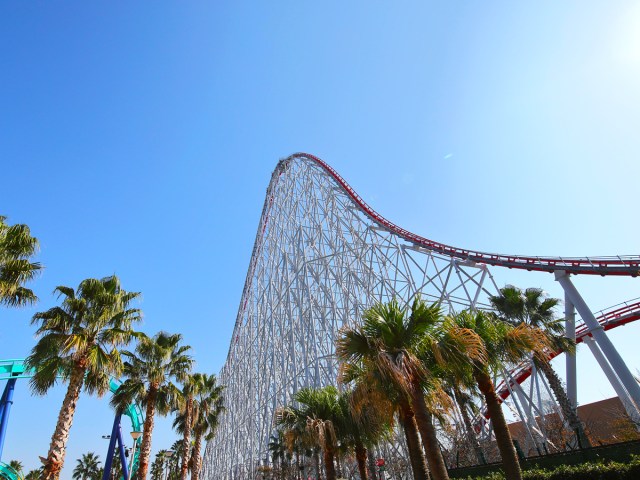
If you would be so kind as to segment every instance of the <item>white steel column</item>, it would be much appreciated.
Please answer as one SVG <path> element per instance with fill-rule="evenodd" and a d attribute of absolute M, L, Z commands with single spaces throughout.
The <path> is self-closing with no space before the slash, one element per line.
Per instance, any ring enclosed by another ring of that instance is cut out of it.
<path fill-rule="evenodd" d="M 565 353 L 566 365 L 566 373 L 567 395 L 574 409 L 577 407 L 577 388 L 576 354 Z M 575 343 L 576 338 L 575 317 L 575 307 L 566 293 L 565 294 L 565 336 Z"/>
<path fill-rule="evenodd" d="M 626 391 L 602 352 L 592 337 L 586 336 L 583 341 L 589 348 L 618 396 L 626 411 L 636 425 L 640 425 L 640 415 L 631 398 Z"/>
<path fill-rule="evenodd" d="M 637 408 L 640 403 L 640 387 L 611 341 L 607 336 L 603 328 L 599 323 L 571 281 L 568 274 L 564 271 L 555 271 L 555 278 L 560 284 L 587 326 L 591 334 L 620 380 Z"/>

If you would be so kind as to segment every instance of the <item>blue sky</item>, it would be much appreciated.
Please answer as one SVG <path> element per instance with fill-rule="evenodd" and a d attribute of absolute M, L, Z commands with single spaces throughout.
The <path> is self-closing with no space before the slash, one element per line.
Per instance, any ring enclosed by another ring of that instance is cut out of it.
<path fill-rule="evenodd" d="M 144 292 L 145 332 L 179 331 L 192 347 L 200 370 L 217 372 L 225 358 L 270 173 L 278 159 L 300 150 L 316 154 L 336 168 L 373 207 L 396 224 L 437 241 L 485 251 L 547 255 L 595 255 L 638 254 L 637 193 L 640 111 L 640 12 L 637 2 L 389 2 L 56 2 L 7 0 L 0 3 L 0 162 L 3 174 L 0 211 L 13 222 L 28 223 L 41 242 L 40 260 L 47 268 L 33 286 L 42 299 L 35 309 L 1 310 L 0 358 L 25 357 L 33 343 L 30 315 L 55 303 L 50 293 L 57 284 L 76 286 L 83 278 L 119 274 L 126 289 Z M 59 388 L 46 398 L 30 398 L 26 384 L 19 384 L 3 459 L 20 459 L 31 469 L 45 453 L 63 393 Z M 81 453 L 93 450 L 103 456 L 112 418 L 105 399 L 82 397 L 71 435 L 65 479 Z M 579 278 L 575 281 L 594 310 L 640 296 L 640 279 Z M 556 296 L 562 295 L 550 275 L 495 271 L 498 282 L 543 287 Z M 640 367 L 640 358 L 631 341 L 640 332 L 632 325 L 612 334 L 632 369 Z M 582 403 L 610 394 L 601 380 L 579 385 Z M 153 448 L 167 448 L 176 437 L 161 420 Z M 583 378 L 596 368 L 585 351 L 580 358 Z"/>

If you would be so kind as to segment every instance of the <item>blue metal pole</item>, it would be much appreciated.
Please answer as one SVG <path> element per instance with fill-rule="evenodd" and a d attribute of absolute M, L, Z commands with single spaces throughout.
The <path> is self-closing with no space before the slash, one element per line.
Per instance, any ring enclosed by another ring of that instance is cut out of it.
<path fill-rule="evenodd" d="M 1 420 L 4 414 L 5 402 L 5 401 L 7 393 L 7 389 L 8 385 L 6 385 L 4 390 L 2 396 L 0 400 L 0 418 Z"/>
<path fill-rule="evenodd" d="M 118 433 L 120 427 L 121 413 L 117 413 L 115 417 L 109 443 L 108 452 L 106 457 L 104 471 L 103 475 L 102 480 L 109 480 L 112 466 L 113 458 L 115 451 L 115 443 L 117 439 Z"/>
<path fill-rule="evenodd" d="M 118 429 L 117 436 L 119 448 L 119 454 L 122 467 L 123 474 L 124 480 L 129 480 L 129 475 L 127 461 L 125 453 L 124 444 L 122 437 L 121 425 L 118 425 Z"/>
<path fill-rule="evenodd" d="M 3 394 L 2 403 L 2 411 L 0 423 L 0 459 L 1 461 L 9 415 L 11 406 L 13 402 L 13 394 L 16 381 L 15 377 L 8 380 L 8 381 Z"/>

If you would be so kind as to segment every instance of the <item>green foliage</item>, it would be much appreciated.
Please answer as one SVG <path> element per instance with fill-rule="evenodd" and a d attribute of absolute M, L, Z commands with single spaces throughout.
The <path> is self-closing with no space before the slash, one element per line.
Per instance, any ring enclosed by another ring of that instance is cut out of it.
<path fill-rule="evenodd" d="M 98 456 L 93 451 L 86 454 L 83 454 L 81 458 L 77 460 L 77 465 L 73 471 L 72 478 L 75 480 L 100 480 L 102 471 L 100 467 L 100 461 Z"/>
<path fill-rule="evenodd" d="M 26 479 L 24 480 L 39 480 L 42 474 L 43 469 L 42 467 L 37 469 L 31 470 L 29 471 L 24 478 Z"/>
<path fill-rule="evenodd" d="M 523 472 L 523 480 L 636 480 L 640 478 L 640 456 L 632 456 L 631 461 L 624 463 L 616 462 L 600 463 L 592 462 L 579 465 L 563 465 L 550 470 L 536 468 L 527 470 Z M 505 480 L 503 472 L 492 472 L 491 474 L 474 477 L 470 476 L 465 480 Z"/>
<path fill-rule="evenodd" d="M 118 376 L 122 371 L 122 362 L 118 348 L 129 343 L 134 337 L 132 325 L 141 321 L 141 313 L 139 309 L 131 308 L 130 303 L 139 297 L 139 293 L 125 291 L 121 288 L 119 279 L 115 275 L 99 279 L 84 279 L 75 291 L 72 287 L 59 286 L 53 291 L 63 298 L 61 305 L 35 314 L 31 322 L 39 326 L 35 334 L 39 339 L 25 362 L 26 367 L 36 370 L 30 382 L 31 388 L 35 393 L 43 395 L 55 384 L 59 375 L 67 382 L 74 371 L 80 369 L 82 374 L 86 374 L 83 383 L 88 393 L 104 394 L 109 388 L 109 375 Z"/>
<path fill-rule="evenodd" d="M 30 305 L 36 302 L 37 298 L 33 291 L 24 287 L 24 283 L 30 281 L 38 274 L 42 267 L 38 262 L 30 262 L 30 258 L 38 251 L 38 240 L 30 235 L 29 226 L 21 224 L 7 225 L 5 216 L 0 216 L 0 304 L 12 307 Z"/>
<path fill-rule="evenodd" d="M 127 378 L 119 388 L 112 398 L 111 403 L 116 409 L 125 409 L 130 403 L 137 402 L 146 408 L 148 401 L 153 401 L 159 414 L 165 415 L 179 403 L 180 393 L 172 380 L 183 380 L 190 372 L 193 362 L 191 356 L 187 353 L 191 347 L 180 344 L 182 340 L 181 334 L 169 334 L 165 332 L 160 332 L 151 338 L 141 334 L 134 352 L 128 351 L 120 352 L 126 359 L 124 366 L 124 374 Z M 154 396 L 150 396 L 150 392 L 154 392 Z"/>

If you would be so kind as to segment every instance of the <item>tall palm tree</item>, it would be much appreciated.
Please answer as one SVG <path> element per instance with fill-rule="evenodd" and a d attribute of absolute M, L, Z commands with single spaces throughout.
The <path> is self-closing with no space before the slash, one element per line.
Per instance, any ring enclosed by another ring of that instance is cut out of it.
<path fill-rule="evenodd" d="M 341 347 L 339 342 L 338 347 L 338 353 L 341 360 L 339 381 L 344 384 L 354 384 L 358 388 L 365 390 L 373 401 L 382 405 L 391 405 L 393 415 L 397 415 L 404 434 L 414 480 L 427 480 L 429 476 L 423 451 L 420 445 L 420 439 L 414 413 L 406 393 L 388 380 L 387 376 L 381 373 L 377 365 L 377 355 L 361 356 L 347 356 L 345 351 L 339 351 L 347 345 Z M 352 335 L 348 330 L 344 330 L 345 337 Z M 382 412 L 387 410 L 383 407 Z"/>
<path fill-rule="evenodd" d="M 191 450 L 191 435 L 193 430 L 194 418 L 194 402 L 195 398 L 202 390 L 206 388 L 207 375 L 199 373 L 194 373 L 186 376 L 182 383 L 181 400 L 177 409 L 178 414 L 174 422 L 174 426 L 179 432 L 183 434 L 183 443 L 180 472 L 180 480 L 186 480 L 188 475 L 189 465 Z"/>
<path fill-rule="evenodd" d="M 185 450 L 184 445 L 182 440 L 176 440 L 172 445 L 169 451 L 171 452 L 168 463 L 168 474 L 167 476 L 168 480 L 178 480 L 180 473 L 180 465 L 185 453 L 184 450 Z M 190 457 L 191 448 L 188 446 L 186 454 Z"/>
<path fill-rule="evenodd" d="M 455 402 L 462 419 L 465 431 L 466 440 L 473 450 L 478 464 L 483 465 L 487 463 L 485 455 L 475 432 L 471 418 L 470 413 L 475 416 L 479 414 L 480 410 L 472 400 L 479 396 L 479 392 L 472 376 L 469 371 L 467 374 L 452 374 L 448 371 L 445 375 L 448 385 L 447 390 Z"/>
<path fill-rule="evenodd" d="M 480 341 L 472 331 L 459 327 L 451 321 L 445 321 L 438 304 L 428 305 L 416 296 L 409 312 L 394 300 L 386 304 L 376 304 L 363 314 L 363 324 L 359 329 L 344 329 L 337 345 L 337 354 L 345 362 L 364 361 L 377 371 L 380 377 L 397 389 L 400 405 L 409 404 L 414 414 L 416 423 L 421 436 L 430 472 L 435 480 L 448 480 L 448 474 L 437 439 L 432 412 L 434 402 L 430 406 L 427 400 L 437 398 L 441 402 L 448 400 L 432 371 L 439 365 L 463 358 L 483 359 L 484 353 Z M 402 411 L 408 411 L 406 405 Z"/>
<path fill-rule="evenodd" d="M 23 224 L 7 225 L 5 216 L 0 216 L 0 305 L 14 306 L 31 305 L 37 301 L 37 297 L 32 290 L 24 287 L 25 283 L 31 280 L 38 274 L 42 267 L 38 262 L 31 262 L 30 258 L 38 251 L 38 240 L 31 236 L 29 227 Z"/>
<path fill-rule="evenodd" d="M 88 452 L 90 453 L 83 454 L 81 458 L 77 460 L 77 464 L 73 471 L 72 478 L 75 480 L 99 480 L 101 471 L 99 458 L 94 452 Z"/>
<path fill-rule="evenodd" d="M 461 369 L 468 368 L 484 398 L 492 423 L 497 445 L 501 456 L 505 473 L 507 480 L 522 480 L 522 475 L 515 448 L 501 406 L 501 402 L 496 393 L 494 384 L 491 377 L 492 371 L 499 371 L 506 364 L 518 363 L 533 351 L 545 348 L 548 344 L 548 339 L 542 332 L 523 323 L 515 326 L 502 321 L 490 313 L 480 311 L 474 312 L 464 311 L 450 318 L 460 327 L 474 332 L 481 341 L 486 354 L 485 359 L 467 358 L 461 358 L 457 366 Z"/>
<path fill-rule="evenodd" d="M 165 450 L 158 451 L 152 464 L 150 470 L 150 476 L 151 480 L 164 480 L 165 477 L 164 474 L 165 463 L 166 459 L 165 454 Z"/>
<path fill-rule="evenodd" d="M 136 402 L 146 409 L 139 465 L 136 476 L 140 480 L 146 480 L 148 471 L 155 414 L 165 415 L 176 406 L 179 392 L 173 381 L 183 381 L 191 371 L 193 360 L 188 354 L 190 347 L 181 345 L 182 336 L 178 334 L 169 334 L 165 332 L 160 332 L 152 338 L 145 335 L 140 336 L 134 352 L 124 350 L 122 354 L 127 360 L 124 365 L 124 374 L 126 378 L 111 399 L 111 403 L 116 409 L 123 410 L 131 403 Z"/>
<path fill-rule="evenodd" d="M 34 371 L 30 384 L 32 391 L 43 396 L 61 377 L 68 385 L 51 441 L 42 476 L 43 479 L 57 479 L 63 466 L 67 441 L 78 399 L 83 388 L 90 394 L 102 395 L 108 391 L 110 376 L 119 376 L 123 368 L 119 348 L 129 343 L 135 335 L 131 326 L 141 320 L 141 311 L 129 306 L 141 294 L 122 290 L 118 277 L 112 276 L 101 279 L 87 279 L 82 281 L 76 290 L 70 287 L 59 286 L 53 291 L 63 298 L 61 305 L 35 314 L 31 323 L 39 325 L 35 336 L 40 338 L 25 361 L 26 366 Z"/>
<path fill-rule="evenodd" d="M 214 373 L 209 375 L 203 375 L 200 386 L 194 400 L 193 426 L 194 442 L 191 464 L 191 480 L 198 480 L 202 465 L 201 449 L 203 440 L 210 441 L 214 438 L 221 416 L 225 409 L 223 393 L 225 387 L 217 384 L 217 379 Z"/>
<path fill-rule="evenodd" d="M 342 427 L 342 408 L 339 398 L 338 390 L 331 385 L 320 389 L 304 388 L 294 394 L 294 401 L 298 403 L 300 407 L 289 406 L 278 410 L 276 418 L 277 424 L 285 428 L 305 428 L 315 441 L 316 445 L 322 449 L 326 480 L 336 480 L 335 459 L 338 438 Z"/>
<path fill-rule="evenodd" d="M 320 474 L 319 449 L 316 445 L 315 437 L 307 430 L 306 423 L 301 423 L 291 427 L 286 427 L 282 425 L 277 425 L 278 431 L 282 432 L 284 439 L 285 445 L 290 454 L 295 454 L 299 475 L 295 476 L 301 480 L 304 479 L 304 459 L 301 457 L 308 457 L 312 458 L 317 478 L 320 478 Z"/>
<path fill-rule="evenodd" d="M 575 344 L 569 339 L 564 336 L 564 330 L 560 319 L 555 318 L 555 307 L 560 303 L 559 299 L 547 297 L 542 289 L 536 288 L 528 288 L 524 291 L 517 287 L 508 285 L 499 290 L 499 295 L 489 297 L 491 303 L 505 321 L 515 323 L 524 322 L 547 333 L 553 351 L 564 351 L 568 354 L 575 354 Z M 575 406 L 571 403 L 559 377 L 549 362 L 549 350 L 537 352 L 533 357 L 535 367 L 544 374 L 550 386 L 564 416 L 575 435 L 579 448 L 587 448 L 591 446 L 583 423 L 578 416 Z"/>
<path fill-rule="evenodd" d="M 377 445 L 381 439 L 387 437 L 393 424 L 394 407 L 384 398 L 379 396 L 376 391 L 369 385 L 361 384 L 355 386 L 354 390 L 343 392 L 339 397 L 342 418 L 341 422 L 342 426 L 340 438 L 342 444 L 354 452 L 361 480 L 368 480 L 367 461 L 368 448 Z"/>

